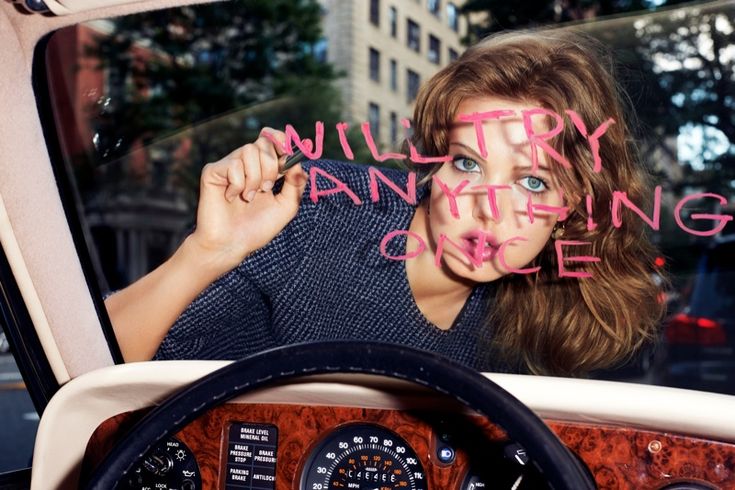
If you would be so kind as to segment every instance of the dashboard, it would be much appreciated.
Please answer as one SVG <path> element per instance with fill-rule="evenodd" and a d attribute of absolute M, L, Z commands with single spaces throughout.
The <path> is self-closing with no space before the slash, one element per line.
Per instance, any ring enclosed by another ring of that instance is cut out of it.
<path fill-rule="evenodd" d="M 315 490 L 338 489 L 387 489 L 426 490 L 430 488 L 462 489 L 503 488 L 544 488 L 543 480 L 520 446 L 509 442 L 501 430 L 480 417 L 421 410 L 387 410 L 299 405 L 263 405 L 227 404 L 211 411 L 157 448 L 134 469 L 120 488 L 203 489 L 302 489 Z M 84 468 L 93 468 L 118 435 L 143 413 L 126 413 L 104 422 L 90 440 Z"/>
<path fill-rule="evenodd" d="M 261 404 L 229 403 L 211 410 L 148 454 L 120 484 L 123 489 L 316 490 L 339 489 L 378 490 L 400 489 L 413 490 L 441 489 L 454 490 L 506 489 L 515 490 L 548 488 L 542 476 L 521 446 L 508 439 L 503 430 L 484 419 L 458 409 L 454 411 L 418 409 L 393 410 L 293 404 Z M 562 440 L 584 463 L 601 489 L 690 489 L 735 488 L 735 445 L 708 441 L 657 432 L 560 421 L 547 421 Z M 82 471 L 83 476 L 96 466 L 114 443 L 146 410 L 122 413 L 107 420 L 97 428 L 88 444 Z"/>
<path fill-rule="evenodd" d="M 427 488 L 432 490 L 545 488 L 545 482 L 538 481 L 534 461 L 524 460 L 524 449 L 512 443 L 501 428 L 437 394 L 410 383 L 377 377 L 350 374 L 312 376 L 245 394 L 208 410 L 143 459 L 125 483 L 127 488 L 174 489 L 260 489 L 295 490 Z M 629 383 L 488 373 L 489 377 L 535 411 L 586 466 L 600 489 L 663 490 L 735 489 L 735 397 L 724 395 Z M 82 375 L 63 386 L 49 402 L 39 424 L 34 451 L 31 490 L 77 490 L 114 444 L 148 411 L 187 385 L 229 364 L 225 361 L 158 361 L 111 366 Z"/>

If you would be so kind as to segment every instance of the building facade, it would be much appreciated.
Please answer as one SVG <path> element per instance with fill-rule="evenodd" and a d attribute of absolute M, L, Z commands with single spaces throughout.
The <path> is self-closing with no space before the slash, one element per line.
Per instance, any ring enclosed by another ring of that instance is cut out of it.
<path fill-rule="evenodd" d="M 354 124 L 370 121 L 373 138 L 385 148 L 393 147 L 404 138 L 404 130 L 400 123 L 401 118 L 411 118 L 418 87 L 440 69 L 461 54 L 464 48 L 460 40 L 467 32 L 467 19 L 458 12 L 465 0 L 320 0 L 324 9 L 323 29 L 326 43 L 326 59 L 346 75 L 337 82 L 343 97 L 344 119 Z"/>

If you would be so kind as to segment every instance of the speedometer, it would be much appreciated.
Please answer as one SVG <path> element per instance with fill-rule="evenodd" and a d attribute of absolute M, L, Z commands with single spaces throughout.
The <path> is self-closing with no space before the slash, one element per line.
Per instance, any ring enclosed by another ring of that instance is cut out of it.
<path fill-rule="evenodd" d="M 377 425 L 365 424 L 350 424 L 339 428 L 328 435 L 318 446 L 305 465 L 301 480 L 301 490 L 320 490 L 343 489 L 370 490 L 391 490 L 395 489 L 426 490 L 424 470 L 413 449 L 398 435 Z"/>

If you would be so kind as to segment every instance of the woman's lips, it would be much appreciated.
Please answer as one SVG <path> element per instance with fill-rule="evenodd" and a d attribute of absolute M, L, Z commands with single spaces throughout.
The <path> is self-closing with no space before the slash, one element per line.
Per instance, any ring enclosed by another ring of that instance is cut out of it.
<path fill-rule="evenodd" d="M 467 254 L 473 257 L 477 260 L 490 261 L 494 259 L 498 249 L 499 245 L 492 234 L 479 230 L 473 230 L 473 231 L 463 234 L 461 238 L 465 250 Z"/>

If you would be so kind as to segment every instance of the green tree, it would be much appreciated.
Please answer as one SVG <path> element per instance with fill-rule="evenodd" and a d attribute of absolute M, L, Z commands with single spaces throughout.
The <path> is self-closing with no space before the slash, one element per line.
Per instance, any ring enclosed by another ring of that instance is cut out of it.
<path fill-rule="evenodd" d="M 174 176 L 189 188 L 191 200 L 195 199 L 200 169 L 206 163 L 220 158 L 239 146 L 255 139 L 262 125 L 283 129 L 289 122 L 304 136 L 313 135 L 315 120 L 324 121 L 327 128 L 333 128 L 341 113 L 340 96 L 333 83 L 339 75 L 325 59 L 322 53 L 321 8 L 315 0 L 239 0 L 159 11 L 113 19 L 111 32 L 99 35 L 86 52 L 107 75 L 109 89 L 104 102 L 90 107 L 96 137 L 97 162 L 84 162 L 93 168 L 105 163 L 108 184 L 124 186 L 129 180 L 131 155 L 142 151 L 151 168 L 144 178 L 155 187 Z M 326 139 L 325 155 L 339 157 L 337 137 Z"/>
<path fill-rule="evenodd" d="M 692 148 L 694 155 L 686 163 L 686 178 L 681 184 L 693 187 L 704 187 L 707 191 L 729 196 L 733 189 L 731 183 L 735 178 L 735 89 L 735 59 L 731 54 L 730 34 L 735 26 L 735 12 L 733 8 L 716 9 L 704 7 L 663 13 L 634 26 L 637 52 L 641 55 L 651 76 L 656 79 L 660 104 L 645 103 L 642 108 L 642 116 L 648 121 L 656 121 L 659 134 L 674 134 L 696 130 L 701 134 L 701 145 Z"/>
<path fill-rule="evenodd" d="M 467 0 L 461 11 L 466 14 L 482 13 L 487 14 L 483 21 L 473 22 L 470 27 L 469 42 L 485 36 L 491 33 L 509 29 L 537 27 L 554 23 L 589 20 L 610 15 L 652 10 L 663 5 L 674 5 L 688 0 L 665 0 L 661 1 L 649 0 L 530 0 L 523 2 L 507 2 L 500 0 Z"/>
<path fill-rule="evenodd" d="M 650 162 L 654 155 L 662 151 L 672 153 L 665 140 L 679 134 L 683 128 L 693 128 L 701 132 L 703 141 L 695 161 L 683 163 L 683 177 L 672 184 L 675 192 L 682 192 L 682 187 L 704 186 L 710 191 L 729 195 L 732 191 L 731 181 L 735 179 L 735 101 L 735 58 L 728 53 L 731 48 L 729 40 L 735 26 L 735 9 L 726 5 L 688 1 L 686 8 L 668 8 L 684 3 L 684 0 L 666 0 L 654 2 L 650 0 L 533 0 L 520 6 L 497 0 L 469 0 L 464 7 L 464 13 L 486 12 L 485 20 L 473 26 L 472 36 L 479 37 L 506 29 L 536 27 L 574 21 L 572 25 L 594 37 L 613 50 L 619 66 L 618 80 L 630 96 L 640 123 L 639 136 L 644 159 L 656 170 L 656 162 Z M 675 160 L 679 155 L 668 155 Z"/>

